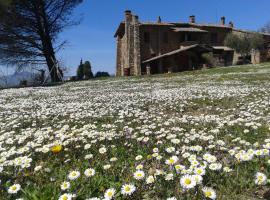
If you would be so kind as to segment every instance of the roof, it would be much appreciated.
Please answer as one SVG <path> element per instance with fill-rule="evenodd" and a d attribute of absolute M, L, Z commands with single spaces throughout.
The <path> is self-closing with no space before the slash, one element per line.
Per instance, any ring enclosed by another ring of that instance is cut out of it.
<path fill-rule="evenodd" d="M 209 48 L 203 46 L 198 44 L 194 44 L 196 45 L 186 46 L 188 47 L 183 47 L 179 49 L 163 54 L 149 59 L 142 62 L 144 65 L 144 63 L 148 63 L 162 58 L 171 56 L 182 52 L 190 50 L 195 48 L 199 48 L 204 51 L 207 52 L 211 51 L 209 49 Z"/>
<path fill-rule="evenodd" d="M 245 33 L 257 33 L 261 34 L 265 36 L 270 36 L 270 34 L 269 33 L 259 32 L 249 30 L 239 29 L 232 29 L 235 31 Z"/>
<path fill-rule="evenodd" d="M 213 49 L 221 50 L 228 51 L 233 51 L 235 50 L 231 48 L 226 46 L 213 46 Z"/>
<path fill-rule="evenodd" d="M 175 32 L 194 32 L 203 33 L 207 33 L 209 32 L 198 28 L 188 27 L 180 27 L 178 28 L 170 28 Z"/>

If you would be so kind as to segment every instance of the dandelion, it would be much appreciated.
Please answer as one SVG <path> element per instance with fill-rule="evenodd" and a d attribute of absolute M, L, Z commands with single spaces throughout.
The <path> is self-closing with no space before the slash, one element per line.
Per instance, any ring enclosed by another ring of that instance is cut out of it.
<path fill-rule="evenodd" d="M 196 182 L 193 176 L 189 175 L 183 175 L 185 176 L 181 177 L 180 182 L 181 186 L 185 189 L 190 189 L 195 187 L 196 186 Z"/>
<path fill-rule="evenodd" d="M 115 194 L 116 190 L 113 188 L 109 188 L 111 189 L 107 189 L 105 192 L 104 196 L 106 200 L 108 199 L 109 200 L 113 198 Z"/>
<path fill-rule="evenodd" d="M 129 184 L 126 184 L 122 186 L 121 189 L 121 194 L 125 195 L 129 195 L 128 196 L 134 193 L 136 189 L 137 188 L 133 185 Z"/>
<path fill-rule="evenodd" d="M 62 150 L 62 146 L 58 144 L 56 145 L 55 145 L 51 147 L 51 151 L 54 153 L 58 153 Z"/>
<path fill-rule="evenodd" d="M 19 184 L 15 184 L 11 186 L 8 188 L 8 193 L 11 194 L 15 194 L 19 191 L 21 190 L 21 185 Z"/>
<path fill-rule="evenodd" d="M 76 180 L 78 177 L 79 179 L 80 173 L 79 171 L 73 171 L 69 173 L 68 178 L 70 180 Z"/>

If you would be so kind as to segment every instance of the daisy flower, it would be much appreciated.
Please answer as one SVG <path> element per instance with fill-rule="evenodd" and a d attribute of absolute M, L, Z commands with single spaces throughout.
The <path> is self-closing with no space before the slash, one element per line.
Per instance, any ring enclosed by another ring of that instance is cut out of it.
<path fill-rule="evenodd" d="M 255 176 L 255 184 L 260 185 L 265 185 L 267 182 L 267 176 L 266 178 L 265 174 L 258 172 L 257 172 Z"/>
<path fill-rule="evenodd" d="M 208 187 L 204 187 L 202 190 L 206 198 L 215 199 L 216 199 L 216 193 L 213 189 Z"/>
<path fill-rule="evenodd" d="M 150 175 L 152 176 L 148 176 L 146 179 L 146 183 L 149 184 L 153 183 L 155 181 L 154 176 Z"/>
<path fill-rule="evenodd" d="M 84 172 L 84 175 L 87 177 L 91 177 L 95 175 L 95 170 L 91 168 L 88 168 L 90 169 L 86 169 Z"/>
<path fill-rule="evenodd" d="M 107 189 L 105 192 L 104 197 L 106 200 L 109 200 L 113 198 L 115 194 L 116 190 L 113 188 L 109 188 L 111 189 Z"/>
<path fill-rule="evenodd" d="M 134 185 L 128 184 L 126 184 L 122 186 L 121 189 L 121 194 L 126 195 L 130 195 L 135 192 L 136 188 Z"/>
<path fill-rule="evenodd" d="M 10 186 L 8 190 L 8 193 L 11 194 L 16 194 L 19 190 L 20 192 L 21 187 L 20 184 L 15 184 L 11 186 Z"/>
<path fill-rule="evenodd" d="M 171 157 L 167 160 L 164 162 L 168 165 L 173 165 L 178 161 L 178 157 L 177 156 L 173 156 Z"/>
<path fill-rule="evenodd" d="M 181 186 L 185 189 L 190 189 L 195 187 L 196 185 L 196 181 L 193 176 L 189 175 L 185 175 L 181 177 L 180 182 Z"/>
<path fill-rule="evenodd" d="M 68 190 L 70 187 L 70 183 L 65 181 L 65 183 L 64 181 L 61 185 L 61 190 Z"/>
<path fill-rule="evenodd" d="M 205 169 L 201 167 L 197 168 L 195 168 L 194 171 L 195 174 L 203 176 L 204 174 L 205 176 Z"/>
<path fill-rule="evenodd" d="M 145 176 L 145 175 L 144 171 L 140 170 L 136 171 L 133 175 L 133 176 L 136 180 L 140 180 L 144 178 Z"/>
<path fill-rule="evenodd" d="M 69 173 L 68 178 L 68 179 L 73 180 L 77 179 L 80 175 L 80 172 L 78 171 L 73 171 Z"/>
<path fill-rule="evenodd" d="M 73 197 L 75 197 L 75 195 L 66 193 L 62 195 L 61 195 L 58 200 L 72 200 Z"/>

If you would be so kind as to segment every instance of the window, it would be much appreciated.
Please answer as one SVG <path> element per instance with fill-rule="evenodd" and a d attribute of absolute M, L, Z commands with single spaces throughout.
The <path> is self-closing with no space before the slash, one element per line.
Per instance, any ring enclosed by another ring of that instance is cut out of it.
<path fill-rule="evenodd" d="M 211 43 L 218 43 L 218 37 L 217 33 L 211 33 Z"/>
<path fill-rule="evenodd" d="M 168 32 L 164 32 L 163 35 L 163 43 L 168 43 Z"/>
<path fill-rule="evenodd" d="M 150 43 L 150 36 L 149 32 L 144 32 L 144 42 L 146 43 Z"/>

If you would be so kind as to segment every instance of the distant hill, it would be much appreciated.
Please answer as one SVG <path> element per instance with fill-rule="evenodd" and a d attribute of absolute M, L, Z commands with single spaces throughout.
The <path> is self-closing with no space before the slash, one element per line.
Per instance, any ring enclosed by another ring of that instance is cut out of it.
<path fill-rule="evenodd" d="M 14 74 L 6 76 L 0 76 L 0 87 L 7 87 L 18 86 L 22 80 L 27 80 L 28 82 L 32 82 L 34 77 L 34 74 L 33 74 L 29 72 L 26 71 L 22 72 L 15 72 Z"/>

